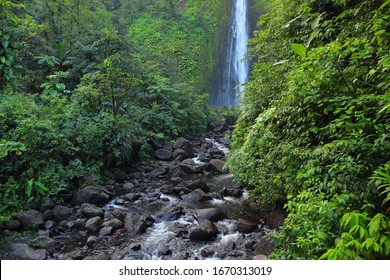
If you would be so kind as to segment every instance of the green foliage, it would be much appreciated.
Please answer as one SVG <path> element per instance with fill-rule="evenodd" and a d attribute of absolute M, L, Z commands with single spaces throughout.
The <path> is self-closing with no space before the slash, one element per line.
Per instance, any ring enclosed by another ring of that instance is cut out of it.
<path fill-rule="evenodd" d="M 85 186 L 84 178 L 93 177 L 97 183 L 104 168 L 124 167 L 139 159 L 140 149 L 144 156 L 149 152 L 147 144 L 149 138 L 155 137 L 169 141 L 182 134 L 204 130 L 212 115 L 207 107 L 210 74 L 214 65 L 212 39 L 217 31 L 217 23 L 221 23 L 221 6 L 227 5 L 221 1 L 137 1 L 66 0 L 62 1 L 18 1 L 24 4 L 15 4 L 10 1 L 1 1 L 0 54 L 0 198 L 1 202 L 0 217 L 7 217 L 14 212 L 39 203 L 44 196 L 57 197 L 62 190 L 72 190 Z"/>
<path fill-rule="evenodd" d="M 246 87 L 237 125 L 233 138 L 232 150 L 228 163 L 230 169 L 240 182 L 254 187 L 252 197 L 260 206 L 271 208 L 282 203 L 286 205 L 289 215 L 280 231 L 275 236 L 278 245 L 272 257 L 288 259 L 316 259 L 321 257 L 342 234 L 339 225 L 341 216 L 354 210 L 373 218 L 381 209 L 376 188 L 382 186 L 379 190 L 382 200 L 387 198 L 386 173 L 380 167 L 388 163 L 390 157 L 389 126 L 389 48 L 388 31 L 390 14 L 384 1 L 362 1 L 357 4 L 352 1 L 279 1 L 273 2 L 269 12 L 259 20 L 259 28 L 251 42 L 251 54 L 255 59 L 251 80 Z M 373 253 L 369 258 L 381 258 Z M 362 256 L 357 251 L 355 257 Z M 327 215 L 330 210 L 334 215 Z"/>
<path fill-rule="evenodd" d="M 344 214 L 341 220 L 341 227 L 346 230 L 341 235 L 334 248 L 329 249 L 325 254 L 320 257 L 323 259 L 343 259 L 347 260 L 364 259 L 388 259 L 390 252 L 390 221 L 388 217 L 380 213 L 371 218 L 365 213 L 353 212 Z"/>

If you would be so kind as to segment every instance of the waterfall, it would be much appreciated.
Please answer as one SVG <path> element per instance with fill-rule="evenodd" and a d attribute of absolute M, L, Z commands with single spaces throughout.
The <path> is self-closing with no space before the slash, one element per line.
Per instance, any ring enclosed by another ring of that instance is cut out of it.
<path fill-rule="evenodd" d="M 237 99 L 240 92 L 244 89 L 242 84 L 248 81 L 249 75 L 249 64 L 247 60 L 243 60 L 247 51 L 248 36 L 249 32 L 247 11 L 248 9 L 248 0 L 232 0 L 232 4 L 230 26 L 225 52 L 226 52 L 226 56 L 222 64 L 220 64 L 216 77 L 217 80 L 212 90 L 212 95 L 210 105 L 215 106 L 235 106 L 239 105 Z"/>

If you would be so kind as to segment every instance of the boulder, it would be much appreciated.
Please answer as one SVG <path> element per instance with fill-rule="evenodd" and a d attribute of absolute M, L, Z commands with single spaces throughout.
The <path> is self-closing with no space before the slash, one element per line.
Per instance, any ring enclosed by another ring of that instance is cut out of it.
<path fill-rule="evenodd" d="M 236 230 L 241 233 L 249 233 L 257 229 L 258 225 L 257 224 L 247 220 L 243 219 L 238 219 L 236 226 Z"/>
<path fill-rule="evenodd" d="M 172 158 L 176 160 L 177 158 L 185 155 L 186 153 L 184 149 L 176 149 L 173 151 Z"/>
<path fill-rule="evenodd" d="M 69 218 L 72 212 L 71 208 L 68 208 L 70 207 L 60 205 L 56 205 L 52 210 L 53 220 L 56 222 L 58 222 L 66 220 Z"/>
<path fill-rule="evenodd" d="M 171 151 L 165 148 L 160 149 L 156 150 L 154 154 L 156 159 L 160 160 L 167 161 L 171 160 L 172 156 L 173 155 Z"/>
<path fill-rule="evenodd" d="M 228 169 L 224 168 L 226 162 L 222 160 L 218 159 L 213 159 L 209 161 L 211 162 L 210 163 L 212 170 L 218 173 L 228 173 Z"/>
<path fill-rule="evenodd" d="M 118 196 L 127 194 L 133 192 L 135 187 L 132 183 L 128 182 L 125 183 L 115 188 L 115 192 Z"/>
<path fill-rule="evenodd" d="M 219 138 L 219 140 L 218 138 L 219 142 L 225 145 L 231 145 L 232 141 L 232 140 L 224 138 Z"/>
<path fill-rule="evenodd" d="M 189 236 L 192 241 L 207 241 L 211 239 L 216 237 L 219 233 L 219 231 L 215 224 L 208 220 L 204 220 L 201 224 L 194 229 L 190 231 L 190 236 Z"/>
<path fill-rule="evenodd" d="M 45 197 L 42 202 L 41 206 L 40 207 L 40 212 L 44 213 L 47 209 L 48 210 L 52 209 L 55 205 L 52 199 L 53 198 L 47 197 Z"/>
<path fill-rule="evenodd" d="M 35 210 L 29 210 L 21 212 L 20 212 L 13 215 L 13 219 L 20 221 L 24 229 L 29 230 L 33 230 L 35 229 L 44 223 L 44 220 L 42 215 L 39 211 Z"/>
<path fill-rule="evenodd" d="M 88 218 L 98 217 L 97 216 L 103 217 L 104 213 L 103 210 L 95 205 L 87 203 L 83 203 L 81 206 L 80 210 L 83 215 Z"/>
<path fill-rule="evenodd" d="M 209 149 L 208 153 L 210 154 L 212 158 L 216 158 L 218 159 L 223 158 L 225 157 L 225 153 L 221 150 L 217 148 L 213 148 Z"/>
<path fill-rule="evenodd" d="M 209 127 L 213 132 L 220 133 L 224 132 L 227 128 L 227 124 L 224 122 L 212 121 L 214 122 L 209 123 Z"/>
<path fill-rule="evenodd" d="M 123 210 L 119 209 L 115 209 L 111 212 L 113 216 L 114 217 L 122 222 L 123 222 L 125 217 L 127 213 Z"/>
<path fill-rule="evenodd" d="M 22 228 L 22 224 L 19 220 L 15 220 L 11 219 L 11 220 L 6 221 L 4 225 L 5 229 L 12 231 L 16 231 Z"/>
<path fill-rule="evenodd" d="M 92 247 L 96 245 L 98 242 L 98 238 L 95 236 L 89 236 L 86 242 L 86 244 L 88 247 Z"/>
<path fill-rule="evenodd" d="M 73 203 L 76 205 L 80 205 L 84 203 L 88 203 L 98 205 L 96 206 L 101 206 L 108 203 L 110 200 L 110 196 L 105 189 L 95 186 L 87 186 L 76 193 L 73 199 Z"/>
<path fill-rule="evenodd" d="M 11 245 L 10 250 L 10 254 L 12 258 L 24 260 L 42 260 L 46 259 L 47 255 L 47 253 L 45 249 L 39 249 L 35 250 L 31 248 L 26 244 L 18 243 L 16 243 Z"/>
<path fill-rule="evenodd" d="M 88 230 L 93 231 L 97 231 L 103 223 L 103 221 L 101 217 L 97 216 L 98 217 L 95 217 L 88 219 L 85 226 Z"/>
<path fill-rule="evenodd" d="M 154 219 L 138 213 L 136 212 L 132 212 L 127 214 L 124 220 L 124 227 L 126 231 L 131 237 L 135 237 L 136 235 L 144 233 L 146 229 L 152 225 L 154 221 Z"/>
<path fill-rule="evenodd" d="M 132 202 L 136 201 L 141 198 L 141 195 L 138 193 L 128 193 L 130 194 L 126 194 L 124 197 L 125 200 Z"/>
<path fill-rule="evenodd" d="M 261 238 L 255 243 L 253 247 L 254 253 L 256 255 L 270 255 L 274 250 L 274 242 L 271 238 L 264 236 Z"/>
<path fill-rule="evenodd" d="M 165 166 L 158 166 L 158 167 L 152 170 L 149 174 L 150 177 L 152 178 L 156 178 L 162 175 L 165 175 L 167 172 L 167 170 Z"/>
<path fill-rule="evenodd" d="M 54 248 L 56 244 L 55 240 L 54 240 L 47 236 L 41 235 L 31 241 L 30 244 L 33 248 L 44 249 L 49 250 Z"/>
<path fill-rule="evenodd" d="M 113 231 L 113 228 L 111 227 L 102 227 L 99 232 L 99 235 L 102 236 L 106 236 L 110 235 Z"/>
<path fill-rule="evenodd" d="M 193 203 L 205 201 L 212 200 L 212 197 L 200 189 L 197 189 L 191 192 L 192 193 L 186 194 L 181 196 L 182 200 L 188 203 Z"/>
<path fill-rule="evenodd" d="M 187 187 L 188 189 L 193 190 L 200 189 L 206 193 L 210 192 L 210 187 L 204 181 L 200 180 L 196 180 L 196 181 L 190 183 Z"/>
<path fill-rule="evenodd" d="M 123 227 L 123 224 L 119 219 L 115 218 L 108 221 L 105 221 L 102 225 L 102 227 L 110 227 L 114 230 L 119 229 Z"/>
<path fill-rule="evenodd" d="M 183 213 L 183 207 L 177 206 L 173 208 L 166 213 L 160 214 L 157 217 L 157 221 L 173 221 L 179 219 Z"/>
<path fill-rule="evenodd" d="M 188 158 L 192 158 L 194 155 L 193 151 L 193 147 L 189 140 L 188 140 L 184 138 L 180 138 L 178 139 L 177 139 L 174 145 L 174 149 L 180 149 L 184 150 L 184 152 L 183 156 L 187 157 Z"/>
<path fill-rule="evenodd" d="M 214 222 L 216 222 L 227 218 L 227 215 L 222 209 L 218 208 L 207 208 L 203 209 L 200 209 L 196 210 L 195 214 L 198 221 L 200 223 L 204 220 L 208 220 Z"/>
<path fill-rule="evenodd" d="M 194 161 L 190 158 L 183 160 L 179 165 L 185 173 L 189 174 L 196 173 L 197 171 L 197 167 Z"/>
<path fill-rule="evenodd" d="M 225 196 L 230 197 L 240 198 L 242 196 L 243 192 L 241 189 L 231 188 L 225 188 L 221 191 L 221 195 Z"/>

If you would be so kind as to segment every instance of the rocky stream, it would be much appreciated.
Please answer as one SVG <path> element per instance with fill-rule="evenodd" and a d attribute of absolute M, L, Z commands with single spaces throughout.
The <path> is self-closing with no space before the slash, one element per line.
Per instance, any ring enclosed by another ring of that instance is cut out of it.
<path fill-rule="evenodd" d="M 233 128 L 225 123 L 215 122 L 207 134 L 177 139 L 174 143 L 151 141 L 154 151 L 155 161 L 140 164 L 131 168 L 129 172 L 114 170 L 107 171 L 108 181 L 104 184 L 87 186 L 76 192 L 65 194 L 63 202 L 57 206 L 49 197 L 38 207 L 14 215 L 12 219 L 1 226 L 2 237 L 0 247 L 0 259 L 31 259 L 36 260 L 47 259 L 66 260 L 97 259 L 101 260 L 116 259 L 142 260 L 159 259 L 266 259 L 273 249 L 272 240 L 264 235 L 277 229 L 284 219 L 284 212 L 262 213 L 251 208 L 246 199 L 249 195 L 247 189 L 236 185 L 231 174 L 223 167 L 229 152 L 230 136 Z"/>

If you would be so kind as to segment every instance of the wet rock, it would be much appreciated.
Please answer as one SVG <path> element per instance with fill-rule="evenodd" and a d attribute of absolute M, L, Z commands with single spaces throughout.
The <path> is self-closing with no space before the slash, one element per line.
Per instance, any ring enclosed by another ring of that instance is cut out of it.
<path fill-rule="evenodd" d="M 115 188 L 115 192 L 118 196 L 127 194 L 133 192 L 135 187 L 132 183 L 128 182 L 127 182 L 122 185 Z"/>
<path fill-rule="evenodd" d="M 190 183 L 187 187 L 188 189 L 193 190 L 200 189 L 206 193 L 210 192 L 210 187 L 204 181 L 200 180 L 196 180 L 195 182 Z"/>
<path fill-rule="evenodd" d="M 120 205 L 124 205 L 126 201 L 124 199 L 120 198 L 118 198 L 117 200 L 116 198 L 115 204 Z"/>
<path fill-rule="evenodd" d="M 4 225 L 5 229 L 12 231 L 16 231 L 22 228 L 22 223 L 18 220 L 11 220 L 13 219 L 6 221 Z"/>
<path fill-rule="evenodd" d="M 172 158 L 176 160 L 177 158 L 185 155 L 186 153 L 184 149 L 175 149 L 173 153 Z"/>
<path fill-rule="evenodd" d="M 213 132 L 220 133 L 224 132 L 227 128 L 227 124 L 224 122 L 223 122 L 214 121 L 209 124 L 210 131 L 211 129 Z"/>
<path fill-rule="evenodd" d="M 110 260 L 111 258 L 111 256 L 107 253 L 100 253 L 99 255 L 95 257 L 95 260 Z"/>
<path fill-rule="evenodd" d="M 44 228 L 47 230 L 51 230 L 49 229 L 53 228 L 54 224 L 54 222 L 50 220 L 46 221 L 44 224 Z"/>
<path fill-rule="evenodd" d="M 164 185 L 160 188 L 160 192 L 164 194 L 172 194 L 173 191 L 173 187 L 168 185 Z"/>
<path fill-rule="evenodd" d="M 167 213 L 158 215 L 157 217 L 157 221 L 173 221 L 179 219 L 183 213 L 183 207 L 177 206 L 172 209 Z"/>
<path fill-rule="evenodd" d="M 69 218 L 72 212 L 71 208 L 67 207 L 68 206 L 57 205 L 52 209 L 53 219 L 54 221 L 58 222 L 66 220 Z"/>
<path fill-rule="evenodd" d="M 80 190 L 76 193 L 74 197 L 73 202 L 75 205 L 80 205 L 84 203 L 94 204 L 98 206 L 101 206 L 108 203 L 110 200 L 110 196 L 105 189 L 95 186 L 89 186 Z"/>
<path fill-rule="evenodd" d="M 219 233 L 219 231 L 215 224 L 210 221 L 206 220 L 204 220 L 201 224 L 194 229 L 190 231 L 190 236 L 189 236 L 192 241 L 207 241 L 211 239 L 216 237 Z"/>
<path fill-rule="evenodd" d="M 177 194 L 187 194 L 191 193 L 191 190 L 183 186 L 177 186 L 173 188 L 173 192 Z"/>
<path fill-rule="evenodd" d="M 188 203 L 193 203 L 205 201 L 212 200 L 212 197 L 200 189 L 197 189 L 191 192 L 192 193 L 186 194 L 181 196 L 182 200 Z"/>
<path fill-rule="evenodd" d="M 236 230 L 241 233 L 249 233 L 253 231 L 258 228 L 258 226 L 257 224 L 247 220 L 243 219 L 238 219 L 238 221 L 236 225 Z"/>
<path fill-rule="evenodd" d="M 141 249 L 142 247 L 140 243 L 136 243 L 134 244 L 133 244 L 130 246 L 131 250 L 136 251 L 142 250 Z"/>
<path fill-rule="evenodd" d="M 202 222 L 204 220 L 208 220 L 214 222 L 216 222 L 227 218 L 227 216 L 225 212 L 223 212 L 223 210 L 219 208 L 206 208 L 204 209 L 200 209 L 196 210 L 196 217 L 198 221 L 198 222 Z"/>
<path fill-rule="evenodd" d="M 119 229 L 123 227 L 123 224 L 119 219 L 115 218 L 113 219 L 112 219 L 103 223 L 102 226 L 103 227 L 112 227 L 113 230 L 115 230 Z"/>
<path fill-rule="evenodd" d="M 111 234 L 113 231 L 113 227 L 107 226 L 106 227 L 102 227 L 99 232 L 99 235 L 103 236 L 107 236 Z"/>
<path fill-rule="evenodd" d="M 42 202 L 41 207 L 40 205 L 40 210 L 43 214 L 46 210 L 49 210 L 53 208 L 54 208 L 55 205 L 52 199 L 53 198 L 47 197 L 45 197 Z"/>
<path fill-rule="evenodd" d="M 224 188 L 221 192 L 221 193 L 223 196 L 239 198 L 242 196 L 243 192 L 241 189 L 231 188 Z"/>
<path fill-rule="evenodd" d="M 235 250 L 231 252 L 230 251 L 229 256 L 235 257 L 237 257 L 235 258 L 240 257 L 244 255 L 244 252 L 237 250 Z"/>
<path fill-rule="evenodd" d="M 88 219 L 85 226 L 88 230 L 92 231 L 96 231 L 99 230 L 100 227 L 103 223 L 103 219 L 98 216 L 96 217 L 95 217 Z"/>
<path fill-rule="evenodd" d="M 85 229 L 85 226 L 87 219 L 83 218 L 78 218 L 80 219 L 76 219 L 75 222 L 74 226 L 76 229 L 81 230 Z"/>
<path fill-rule="evenodd" d="M 180 177 L 172 177 L 171 180 L 171 182 L 175 183 L 179 183 L 183 181 L 184 180 Z"/>
<path fill-rule="evenodd" d="M 33 230 L 35 229 L 44 223 L 44 220 L 42 215 L 39 211 L 35 210 L 27 210 L 13 215 L 13 219 L 20 221 L 24 229 L 29 230 Z"/>
<path fill-rule="evenodd" d="M 172 154 L 171 150 L 165 149 L 167 148 L 164 148 L 156 150 L 154 154 L 156 159 L 160 160 L 167 161 L 171 160 L 173 154 Z"/>
<path fill-rule="evenodd" d="M 53 211 L 51 210 L 46 210 L 43 214 L 43 218 L 45 221 L 50 220 L 54 219 L 53 218 Z"/>
<path fill-rule="evenodd" d="M 259 240 L 256 243 L 253 247 L 253 248 L 255 255 L 269 255 L 273 252 L 274 248 L 274 243 L 272 239 L 264 236 Z"/>
<path fill-rule="evenodd" d="M 120 221 L 123 222 L 125 217 L 127 213 L 123 210 L 119 209 L 115 209 L 111 212 L 113 216 L 114 217 Z"/>
<path fill-rule="evenodd" d="M 171 178 L 181 178 L 187 175 L 186 171 L 185 173 L 184 171 L 180 166 L 176 165 L 171 165 L 169 169 L 169 173 L 171 176 Z"/>
<path fill-rule="evenodd" d="M 214 159 L 210 160 L 210 165 L 213 171 L 218 172 L 216 173 L 224 174 L 228 173 L 228 169 L 224 168 L 224 166 L 226 162 L 222 160 L 218 159 Z"/>
<path fill-rule="evenodd" d="M 54 248 L 56 244 L 55 240 L 54 240 L 47 236 L 41 235 L 31 241 L 30 244 L 33 248 L 44 249 L 49 250 Z"/>
<path fill-rule="evenodd" d="M 218 141 L 223 144 L 226 145 L 230 145 L 232 142 L 232 140 L 224 138 L 219 138 Z"/>
<path fill-rule="evenodd" d="M 124 220 L 124 227 L 126 231 L 131 237 L 135 237 L 136 235 L 144 233 L 147 227 L 150 227 L 153 223 L 154 221 L 155 220 L 151 218 L 143 215 L 136 212 L 132 212 L 127 214 Z"/>
<path fill-rule="evenodd" d="M 213 247 L 207 246 L 209 247 L 203 248 L 201 249 L 200 253 L 203 258 L 207 258 L 210 257 L 215 254 L 215 251 L 211 248 Z"/>
<path fill-rule="evenodd" d="M 89 247 L 94 247 L 98 242 L 98 238 L 95 236 L 89 236 L 87 240 L 86 245 Z"/>
<path fill-rule="evenodd" d="M 185 173 L 190 174 L 196 173 L 197 169 L 197 167 L 193 160 L 190 158 L 183 160 L 179 165 Z"/>
<path fill-rule="evenodd" d="M 265 255 L 255 255 L 257 256 L 253 256 L 249 259 L 252 260 L 268 260 L 268 257 Z"/>
<path fill-rule="evenodd" d="M 159 166 L 153 170 L 149 173 L 149 176 L 152 178 L 156 178 L 160 176 L 165 175 L 167 172 L 167 170 L 165 166 Z"/>
<path fill-rule="evenodd" d="M 39 249 L 35 250 L 31 248 L 26 244 L 18 243 L 16 243 L 11 245 L 10 252 L 10 256 L 11 254 L 12 258 L 24 260 L 43 260 L 47 258 L 47 253 L 45 249 Z"/>
<path fill-rule="evenodd" d="M 130 194 L 126 194 L 124 197 L 125 200 L 132 202 L 136 201 L 141 198 L 141 195 L 138 193 L 128 193 Z"/>
<path fill-rule="evenodd" d="M 221 159 L 225 157 L 225 153 L 221 150 L 217 148 L 213 148 L 208 151 L 208 152 L 211 156 L 212 158 L 217 159 Z"/>
<path fill-rule="evenodd" d="M 173 252 L 172 251 L 167 244 L 166 246 L 162 246 L 164 247 L 158 250 L 158 255 L 159 257 L 164 256 L 172 255 Z"/>
<path fill-rule="evenodd" d="M 83 203 L 81 206 L 80 210 L 83 215 L 88 218 L 98 217 L 97 216 L 103 217 L 104 213 L 103 210 L 95 205 L 87 203 Z"/>
<path fill-rule="evenodd" d="M 184 154 L 183 155 L 188 158 L 192 158 L 194 155 L 193 151 L 193 147 L 189 140 L 188 140 L 184 138 L 181 138 L 177 139 L 174 145 L 174 149 L 180 149 L 184 150 Z"/>

